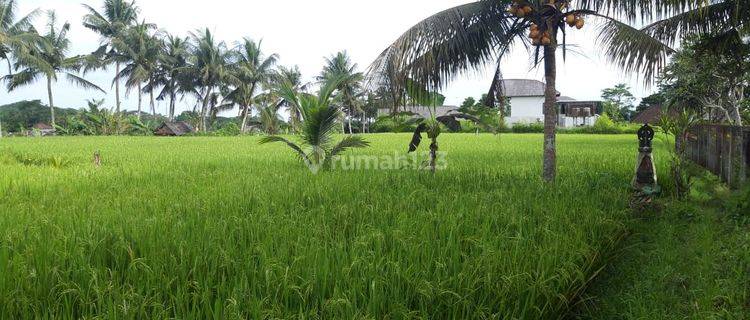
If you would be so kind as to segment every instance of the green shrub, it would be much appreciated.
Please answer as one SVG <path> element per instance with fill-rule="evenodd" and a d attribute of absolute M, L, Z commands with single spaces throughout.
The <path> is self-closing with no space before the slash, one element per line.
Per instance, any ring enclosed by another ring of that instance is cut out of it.
<path fill-rule="evenodd" d="M 749 185 L 728 200 L 725 205 L 731 217 L 737 221 L 742 224 L 750 224 L 750 187 Z"/>
<path fill-rule="evenodd" d="M 392 130 L 394 126 L 393 122 L 390 118 L 386 117 L 379 117 L 370 127 L 370 132 L 375 133 L 379 133 L 392 132 Z"/>
<path fill-rule="evenodd" d="M 640 129 L 641 125 L 637 124 L 615 123 L 605 112 L 596 121 L 593 126 L 588 126 L 563 129 L 559 133 L 582 134 L 636 134 L 639 129 Z"/>
<path fill-rule="evenodd" d="M 219 136 L 236 136 L 241 134 L 241 130 L 237 124 L 233 122 L 229 122 L 223 126 L 219 129 L 215 131 L 215 134 Z"/>
<path fill-rule="evenodd" d="M 397 115 L 395 116 L 381 116 L 372 124 L 370 128 L 370 132 L 375 133 L 408 133 L 413 132 L 416 128 L 416 124 L 412 121 L 410 121 L 410 116 Z"/>
<path fill-rule="evenodd" d="M 594 129 L 598 131 L 602 131 L 602 132 L 610 130 L 615 130 L 616 126 L 615 122 L 609 117 L 607 113 L 603 113 L 595 122 L 593 126 Z"/>
<path fill-rule="evenodd" d="M 537 123 L 518 123 L 513 125 L 511 129 L 512 133 L 543 133 L 544 131 L 544 124 L 540 122 L 535 122 Z"/>

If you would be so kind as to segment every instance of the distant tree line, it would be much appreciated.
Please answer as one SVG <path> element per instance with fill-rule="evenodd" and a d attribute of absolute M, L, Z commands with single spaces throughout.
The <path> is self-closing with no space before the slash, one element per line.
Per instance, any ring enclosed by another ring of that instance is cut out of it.
<path fill-rule="evenodd" d="M 3 79 L 9 91 L 44 80 L 47 86 L 48 123 L 68 132 L 70 112 L 60 112 L 54 102 L 53 84 L 61 79 L 79 87 L 104 92 L 102 88 L 84 78 L 87 73 L 97 70 L 114 70 L 113 85 L 115 92 L 115 105 L 109 109 L 117 124 L 124 126 L 128 123 L 141 125 L 147 114 L 153 119 L 158 118 L 155 101 L 166 101 L 168 106 L 163 120 L 172 121 L 177 119 L 176 104 L 187 99 L 195 101 L 192 110 L 182 114 L 182 120 L 193 122 L 200 131 L 207 132 L 222 124 L 220 113 L 238 108 L 236 123 L 242 133 L 252 129 L 273 134 L 282 129 L 292 132 L 300 132 L 301 113 L 278 93 L 281 87 L 288 87 L 301 91 L 309 90 L 315 85 L 333 78 L 342 78 L 333 95 L 333 103 L 340 107 L 342 113 L 338 121 L 347 132 L 366 131 L 366 125 L 374 120 L 379 104 L 384 102 L 383 93 L 365 89 L 364 75 L 344 50 L 325 59 L 325 64 L 315 83 L 304 82 L 298 67 L 278 66 L 278 54 L 264 54 L 261 42 L 246 38 L 231 44 L 220 41 L 207 29 L 196 30 L 184 38 L 159 29 L 157 25 L 141 19 L 139 7 L 131 0 L 105 0 L 99 8 L 83 4 L 87 12 L 82 22 L 86 28 L 98 34 L 102 40 L 99 47 L 88 53 L 73 56 L 70 52 L 70 22 L 59 23 L 54 11 L 47 12 L 47 23 L 40 29 L 33 22 L 43 12 L 35 10 L 25 16 L 17 17 L 17 0 L 0 0 L 0 60 L 6 60 L 10 72 Z M 121 99 L 123 93 L 137 93 L 137 112 L 125 113 Z M 78 120 L 83 120 L 83 112 L 90 111 L 88 107 L 77 114 Z M 282 110 L 289 114 L 288 124 L 281 115 Z M 13 125 L 19 122 L 11 119 L 0 119 Z M 42 120 L 30 114 L 29 119 Z"/>

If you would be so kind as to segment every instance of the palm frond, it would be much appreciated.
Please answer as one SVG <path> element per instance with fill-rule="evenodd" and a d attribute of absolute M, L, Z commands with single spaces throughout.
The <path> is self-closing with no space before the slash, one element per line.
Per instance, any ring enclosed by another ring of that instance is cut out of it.
<path fill-rule="evenodd" d="M 28 85 L 36 81 L 41 75 L 41 73 L 34 71 L 36 70 L 27 69 L 18 73 L 5 76 L 4 80 L 7 84 L 7 90 L 12 91 L 20 87 Z"/>
<path fill-rule="evenodd" d="M 725 0 L 683 12 L 652 23 L 643 28 L 642 30 L 662 42 L 672 46 L 676 44 L 677 40 L 683 37 L 687 34 L 700 34 L 721 33 L 737 27 L 741 25 L 746 25 L 750 23 L 750 3 L 746 1 L 741 1 Z"/>
<path fill-rule="evenodd" d="M 578 0 L 576 7 L 580 9 L 594 11 L 618 19 L 625 19 L 629 22 L 636 22 L 639 20 L 647 21 L 655 19 L 659 19 L 700 7 L 706 1 L 686 0 Z"/>
<path fill-rule="evenodd" d="M 393 72 L 387 73 L 383 70 L 399 70 L 402 74 L 433 89 L 440 89 L 453 79 L 456 75 L 483 67 L 496 53 L 496 48 L 503 43 L 513 43 L 524 28 L 514 26 L 515 17 L 511 17 L 505 13 L 506 1 L 478 1 L 448 9 L 424 20 L 407 31 L 381 54 L 370 67 L 370 77 L 394 76 Z"/>
<path fill-rule="evenodd" d="M 321 106 L 315 105 L 307 105 L 302 103 L 305 119 L 302 129 L 302 137 L 306 144 L 319 147 L 324 148 L 329 144 L 333 134 L 333 130 L 340 115 L 340 111 L 337 107 L 330 105 L 325 105 Z"/>
<path fill-rule="evenodd" d="M 65 73 L 66 77 L 68 81 L 79 87 L 86 89 L 94 89 L 106 94 L 106 91 L 101 88 L 95 84 L 83 78 L 76 75 L 69 73 Z"/>
<path fill-rule="evenodd" d="M 349 149 L 354 148 L 362 148 L 369 147 L 370 143 L 359 136 L 347 136 L 333 147 L 330 152 L 330 157 L 333 157 Z"/>
<path fill-rule="evenodd" d="M 267 136 L 262 138 L 259 142 L 260 144 L 277 143 L 277 142 L 284 143 L 296 152 L 298 156 L 307 162 L 310 162 L 306 154 L 300 146 L 282 137 L 278 136 Z"/>
<path fill-rule="evenodd" d="M 599 27 L 600 31 L 597 41 L 610 62 L 621 68 L 627 73 L 640 72 L 647 83 L 652 82 L 667 62 L 668 56 L 674 53 L 674 49 L 643 31 L 607 16 L 593 12 L 587 12 L 587 14 L 597 17 L 603 20 Z"/>

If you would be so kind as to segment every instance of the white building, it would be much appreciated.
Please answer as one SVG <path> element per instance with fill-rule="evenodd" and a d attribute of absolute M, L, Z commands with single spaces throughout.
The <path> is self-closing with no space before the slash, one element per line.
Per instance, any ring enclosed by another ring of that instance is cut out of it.
<path fill-rule="evenodd" d="M 504 95 L 508 98 L 510 106 L 509 114 L 506 114 L 505 121 L 508 126 L 519 124 L 543 123 L 544 119 L 543 107 L 545 98 L 545 83 L 537 80 L 525 79 L 507 79 L 502 82 Z M 601 113 L 601 103 L 597 101 L 578 101 L 569 97 L 561 96 L 557 93 L 558 126 L 562 128 L 568 128 L 593 125 Z M 436 117 L 448 114 L 459 109 L 455 106 L 440 106 L 436 107 L 414 106 L 402 107 L 403 111 L 415 113 L 425 118 L 430 118 L 433 111 Z M 392 112 L 390 108 L 378 109 L 378 116 L 386 115 Z"/>
<path fill-rule="evenodd" d="M 545 98 L 545 83 L 537 80 L 523 79 L 507 79 L 503 81 L 503 94 L 509 99 L 510 107 L 510 112 L 506 117 L 506 123 L 510 126 L 521 123 L 527 124 L 531 123 L 544 122 L 543 106 Z M 593 101 L 580 101 L 567 97 L 561 97 L 558 91 L 558 126 L 566 128 L 585 125 L 592 125 L 596 120 L 600 113 L 599 102 Z"/>

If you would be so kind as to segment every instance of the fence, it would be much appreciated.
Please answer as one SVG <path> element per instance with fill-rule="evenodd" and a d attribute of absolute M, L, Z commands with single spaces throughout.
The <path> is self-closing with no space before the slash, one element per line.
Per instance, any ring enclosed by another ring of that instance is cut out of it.
<path fill-rule="evenodd" d="M 750 127 L 743 127 L 719 125 L 697 125 L 690 130 L 686 138 L 685 152 L 688 159 L 715 174 L 731 186 L 737 187 L 748 182 L 750 173 Z"/>

